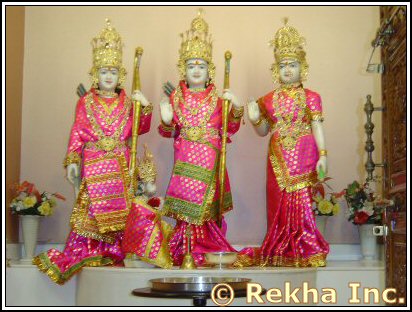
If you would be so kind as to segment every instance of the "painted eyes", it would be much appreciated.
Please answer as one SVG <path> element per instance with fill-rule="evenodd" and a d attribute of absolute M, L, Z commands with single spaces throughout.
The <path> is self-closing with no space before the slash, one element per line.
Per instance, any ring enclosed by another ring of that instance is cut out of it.
<path fill-rule="evenodd" d="M 194 69 L 197 67 L 195 65 L 191 66 L 189 64 L 188 69 Z M 203 70 L 204 68 L 205 70 L 206 66 L 199 66 L 199 68 Z"/>
<path fill-rule="evenodd" d="M 279 67 L 281 69 L 283 69 L 287 67 L 293 68 L 297 68 L 298 66 L 298 64 L 296 63 L 290 63 L 288 64 L 280 64 Z"/>

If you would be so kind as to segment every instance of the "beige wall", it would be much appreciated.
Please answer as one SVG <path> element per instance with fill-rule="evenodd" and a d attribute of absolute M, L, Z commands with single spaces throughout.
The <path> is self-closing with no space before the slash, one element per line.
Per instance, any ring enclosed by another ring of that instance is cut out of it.
<path fill-rule="evenodd" d="M 21 178 L 35 182 L 39 188 L 63 193 L 69 199 L 61 205 L 54 216 L 43 220 L 40 237 L 43 241 L 64 242 L 69 230 L 69 219 L 74 199 L 73 189 L 65 178 L 65 172 L 62 166 L 77 100 L 76 87 L 81 81 L 89 87 L 88 72 L 91 66 L 91 40 L 104 27 L 104 18 L 109 17 L 124 39 L 124 65 L 132 73 L 134 48 L 141 45 L 144 49 L 141 67 L 142 92 L 156 105 L 151 132 L 139 138 L 139 146 L 146 142 L 154 153 L 158 166 L 158 194 L 164 196 L 172 169 L 173 155 L 172 140 L 161 138 L 156 129 L 159 122 L 158 104 L 162 96 L 161 85 L 167 80 L 177 83 L 178 76 L 176 66 L 181 32 L 187 30 L 196 13 L 196 7 L 26 7 L 26 24 Z M 223 81 L 224 51 L 232 50 L 231 88 L 244 104 L 250 96 L 257 98 L 273 89 L 269 68 L 273 60 L 272 52 L 267 43 L 282 24 L 282 18 L 288 16 L 291 25 L 295 26 L 307 40 L 307 56 L 310 67 L 309 77 L 304 86 L 320 93 L 323 100 L 325 120 L 324 126 L 329 153 L 330 175 L 334 178 L 331 183 L 336 190 L 342 189 L 350 182 L 363 176 L 363 165 L 366 156 L 363 147 L 365 137 L 363 126 L 366 120 L 362 109 L 367 94 L 371 94 L 378 105 L 380 97 L 380 76 L 364 73 L 371 50 L 370 44 L 379 25 L 379 7 L 364 6 L 302 7 L 212 7 L 205 7 L 205 16 L 214 40 L 214 61 L 217 68 L 217 85 L 221 91 Z M 228 166 L 236 209 L 227 215 L 229 240 L 233 243 L 259 244 L 264 237 L 266 229 L 265 172 L 268 137 L 260 138 L 254 132 L 250 123 L 246 121 L 228 148 Z M 358 235 L 354 226 L 346 221 L 344 212 L 332 219 L 326 238 L 332 243 L 354 243 L 358 241 Z M 132 76 L 128 75 L 126 89 L 130 92 Z M 376 138 L 377 154 L 380 154 L 379 143 Z M 376 124 L 376 133 L 380 134 L 380 125 Z"/>
<path fill-rule="evenodd" d="M 9 6 L 6 9 L 6 181 L 6 207 L 8 207 L 11 199 L 8 187 L 14 183 L 19 182 L 20 174 L 21 144 L 22 105 L 23 81 L 23 67 L 24 41 L 25 7 Z M 11 211 L 7 208 L 6 213 L 6 234 L 7 242 L 16 242 L 18 239 L 18 217 L 11 215 Z"/>

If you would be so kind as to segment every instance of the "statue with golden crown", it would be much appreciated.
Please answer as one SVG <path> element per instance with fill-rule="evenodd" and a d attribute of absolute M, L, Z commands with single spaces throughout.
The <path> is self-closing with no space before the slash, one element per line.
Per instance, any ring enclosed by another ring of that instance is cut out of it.
<path fill-rule="evenodd" d="M 131 209 L 126 222 L 124 237 L 122 243 L 122 249 L 126 256 L 124 261 L 125 267 L 151 267 L 156 266 L 164 268 L 171 268 L 173 264 L 169 251 L 167 238 L 173 227 L 162 219 L 162 213 L 163 199 L 159 197 L 155 196 L 156 190 L 156 179 L 157 171 L 155 162 L 152 154 L 145 144 L 145 151 L 144 155 L 138 162 L 137 170 L 138 174 L 138 186 L 136 196 L 132 201 Z"/>
<path fill-rule="evenodd" d="M 133 139 L 139 134 L 147 133 L 150 129 L 152 106 L 143 94 L 137 89 L 129 99 L 122 85 L 125 81 L 126 71 L 122 63 L 122 40 L 115 28 L 106 20 L 107 25 L 96 38 L 92 39 L 93 51 L 93 65 L 90 71 L 92 86 L 90 90 L 80 98 L 77 104 L 74 124 L 73 124 L 64 165 L 66 167 L 68 180 L 75 185 L 77 198 L 70 221 L 71 227 L 63 252 L 53 249 L 43 253 L 34 258 L 33 262 L 58 284 L 63 284 L 75 273 L 85 266 L 122 265 L 124 256 L 121 246 L 126 220 L 134 194 L 133 183 L 135 175 L 131 174 L 129 161 L 133 163 L 131 155 L 135 155 L 136 145 L 131 149 L 128 142 L 134 130 Z M 138 123 L 135 118 L 136 112 L 135 106 L 139 108 Z M 135 123 L 139 126 L 134 129 Z M 132 102 L 139 104 L 134 106 Z"/>
<path fill-rule="evenodd" d="M 225 89 L 221 98 L 214 83 L 215 73 L 215 66 L 212 60 L 212 43 L 207 24 L 200 10 L 198 16 L 192 21 L 190 30 L 183 34 L 179 55 L 178 68 L 181 79 L 176 89 L 171 93 L 169 98 L 163 98 L 160 103 L 161 113 L 161 124 L 158 129 L 162 136 L 174 139 L 174 165 L 172 174 L 165 197 L 163 211 L 166 216 L 173 218 L 177 221 L 169 240 L 169 246 L 174 265 L 181 265 L 185 255 L 190 255 L 197 266 L 203 264 L 205 252 L 230 251 L 235 251 L 225 238 L 226 225 L 220 216 L 232 209 L 232 199 L 227 171 L 223 167 L 224 179 L 221 189 L 219 182 L 219 161 L 222 148 L 222 142 L 238 131 L 243 113 L 243 108 L 234 94 L 229 89 Z M 228 113 L 227 124 L 223 124 L 222 110 L 225 99 L 233 103 Z M 223 198 L 223 204 L 219 208 L 219 198 Z M 218 220 L 222 220 L 220 228 Z"/>
<path fill-rule="evenodd" d="M 260 248 L 247 248 L 243 250 L 236 265 L 245 266 L 249 265 L 270 266 L 296 266 L 300 267 L 313 266 L 325 266 L 329 246 L 317 228 L 312 209 L 312 201 L 311 186 L 324 176 L 327 171 L 326 151 L 322 123 L 322 106 L 319 94 L 302 86 L 308 72 L 308 65 L 304 48 L 304 39 L 294 27 L 287 25 L 287 19 L 285 25 L 277 31 L 271 43 L 274 48 L 275 61 L 272 67 L 273 79 L 277 85 L 274 90 L 257 100 L 248 103 L 248 117 L 259 136 L 265 136 L 271 132 L 267 162 L 267 233 Z"/>

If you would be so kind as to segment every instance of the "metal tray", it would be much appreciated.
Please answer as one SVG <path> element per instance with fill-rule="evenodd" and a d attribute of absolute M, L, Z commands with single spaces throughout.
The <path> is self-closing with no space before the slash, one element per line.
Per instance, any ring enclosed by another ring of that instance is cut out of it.
<path fill-rule="evenodd" d="M 216 284 L 224 283 L 228 284 L 235 290 L 243 290 L 247 288 L 247 283 L 251 281 L 251 279 L 244 278 L 230 277 L 204 277 L 199 276 L 195 277 L 174 277 L 154 279 L 149 280 L 152 285 L 152 290 L 164 292 L 210 292 Z"/>

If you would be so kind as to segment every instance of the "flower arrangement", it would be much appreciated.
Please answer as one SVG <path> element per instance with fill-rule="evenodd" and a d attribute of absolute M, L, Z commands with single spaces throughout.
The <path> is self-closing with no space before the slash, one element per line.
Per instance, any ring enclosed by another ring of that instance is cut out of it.
<path fill-rule="evenodd" d="M 312 188 L 312 197 L 314 201 L 312 207 L 314 214 L 320 216 L 333 216 L 338 214 L 340 210 L 339 200 L 344 194 L 344 192 L 337 193 L 333 192 L 325 192 L 325 186 L 332 191 L 332 188 L 325 182 L 332 179 L 330 177 L 326 177 L 325 179 L 316 183 Z"/>
<path fill-rule="evenodd" d="M 15 197 L 11 200 L 10 207 L 13 214 L 24 215 L 29 215 L 50 216 L 54 213 L 54 209 L 56 205 L 56 199 L 65 200 L 63 196 L 57 193 L 52 194 L 47 192 L 40 193 L 36 188 L 34 184 L 24 181 L 23 183 L 12 186 L 12 191 Z"/>
<path fill-rule="evenodd" d="M 348 220 L 357 225 L 368 224 L 379 224 L 382 219 L 382 213 L 385 207 L 393 204 L 394 203 L 390 200 L 381 199 L 376 197 L 368 182 L 361 184 L 357 181 L 353 181 L 344 191 L 346 200 L 348 205 Z"/>

